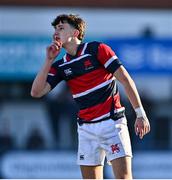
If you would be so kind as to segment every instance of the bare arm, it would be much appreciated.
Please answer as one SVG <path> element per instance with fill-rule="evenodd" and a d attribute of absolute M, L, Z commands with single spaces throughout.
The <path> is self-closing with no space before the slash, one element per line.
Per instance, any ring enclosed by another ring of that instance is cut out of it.
<path fill-rule="evenodd" d="M 142 104 L 137 90 L 134 82 L 131 77 L 123 66 L 120 66 L 114 74 L 114 75 L 119 82 L 123 85 L 128 98 L 129 98 L 130 102 L 131 102 L 132 106 L 134 109 L 138 107 L 142 106 Z"/>
<path fill-rule="evenodd" d="M 43 66 L 37 75 L 34 81 L 33 82 L 31 90 L 31 96 L 34 97 L 38 98 L 41 97 L 46 94 L 51 90 L 49 83 L 47 83 L 47 77 L 52 64 L 54 61 L 56 57 L 60 52 L 61 46 L 60 42 L 54 42 L 53 44 L 47 47 L 46 52 L 46 58 L 45 62 Z"/>
<path fill-rule="evenodd" d="M 128 98 L 133 107 L 135 111 L 139 108 L 143 110 L 143 115 L 141 116 L 137 116 L 136 118 L 135 127 L 135 131 L 137 135 L 138 133 L 141 139 L 142 139 L 144 135 L 148 133 L 150 130 L 150 125 L 146 115 L 144 112 L 142 104 L 135 84 L 131 77 L 123 66 L 120 66 L 116 71 L 114 74 L 114 75 L 119 82 L 123 85 Z"/>
<path fill-rule="evenodd" d="M 50 61 L 49 62 L 47 58 L 45 62 L 45 63 L 40 71 L 37 75 L 34 81 L 33 82 L 31 92 L 31 96 L 34 97 L 39 97 L 37 98 L 41 97 L 49 92 L 51 88 L 49 84 L 46 82 L 48 74 L 49 71 L 52 64 Z"/>

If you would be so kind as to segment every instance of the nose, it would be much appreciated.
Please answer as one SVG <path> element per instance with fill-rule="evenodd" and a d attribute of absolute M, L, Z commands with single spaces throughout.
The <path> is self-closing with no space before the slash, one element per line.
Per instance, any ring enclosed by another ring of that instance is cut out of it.
<path fill-rule="evenodd" d="M 59 34 L 59 29 L 57 27 L 55 30 L 55 34 Z"/>
<path fill-rule="evenodd" d="M 58 33 L 55 32 L 53 35 L 53 38 L 56 42 L 59 38 L 59 37 Z"/>

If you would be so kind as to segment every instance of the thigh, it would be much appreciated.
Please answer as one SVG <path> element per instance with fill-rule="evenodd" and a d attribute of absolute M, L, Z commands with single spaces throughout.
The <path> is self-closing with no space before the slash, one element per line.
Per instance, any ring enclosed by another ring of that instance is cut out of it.
<path fill-rule="evenodd" d="M 78 165 L 89 166 L 97 166 L 102 165 L 104 164 L 105 154 L 104 150 L 100 147 L 100 145 L 99 140 L 95 133 L 95 128 L 94 124 L 87 125 L 87 124 L 82 125 L 84 126 L 78 127 L 78 152 L 77 163 Z"/>
<path fill-rule="evenodd" d="M 103 135 L 104 138 L 102 138 L 101 145 L 102 149 L 104 149 L 106 153 L 106 157 L 108 162 L 111 162 L 112 160 L 127 156 L 133 157 L 132 156 L 132 152 L 130 140 L 127 124 L 126 119 L 124 118 L 122 118 L 117 121 L 110 120 L 104 125 L 109 126 L 103 131 L 105 132 Z"/>
<path fill-rule="evenodd" d="M 103 179 L 103 167 L 102 165 L 92 166 L 87 166 L 81 165 L 80 167 L 83 179 Z"/>
<path fill-rule="evenodd" d="M 117 180 L 118 179 L 132 179 L 132 158 L 128 156 L 124 156 L 126 157 L 122 157 L 112 160 L 111 162 L 114 174 Z"/>

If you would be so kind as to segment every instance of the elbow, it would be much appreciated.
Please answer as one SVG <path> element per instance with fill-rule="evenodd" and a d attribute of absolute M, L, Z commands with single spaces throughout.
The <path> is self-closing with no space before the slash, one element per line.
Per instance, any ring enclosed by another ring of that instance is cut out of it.
<path fill-rule="evenodd" d="M 43 88 L 41 88 L 37 86 L 32 86 L 30 94 L 33 98 L 41 98 L 42 97 L 50 91 L 50 86 L 47 85 Z"/>
<path fill-rule="evenodd" d="M 35 90 L 31 90 L 31 91 L 30 95 L 34 98 L 38 98 L 42 97 L 42 95 L 36 91 Z"/>

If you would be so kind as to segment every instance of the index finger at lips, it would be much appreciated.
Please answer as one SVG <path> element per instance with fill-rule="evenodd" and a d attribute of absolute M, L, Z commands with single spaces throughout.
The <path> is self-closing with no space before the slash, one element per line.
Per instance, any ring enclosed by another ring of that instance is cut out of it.
<path fill-rule="evenodd" d="M 61 41 L 59 37 L 55 34 L 53 36 L 53 42 L 60 42 L 61 44 Z"/>
<path fill-rule="evenodd" d="M 54 44 L 52 44 L 49 48 L 50 52 L 54 54 L 54 53 L 59 52 L 59 50 L 60 48 Z"/>
<path fill-rule="evenodd" d="M 59 48 L 63 47 L 62 46 L 62 42 L 60 41 L 55 41 L 54 44 Z"/>
<path fill-rule="evenodd" d="M 58 38 L 56 34 L 53 34 L 53 39 L 54 41 L 58 41 Z"/>

